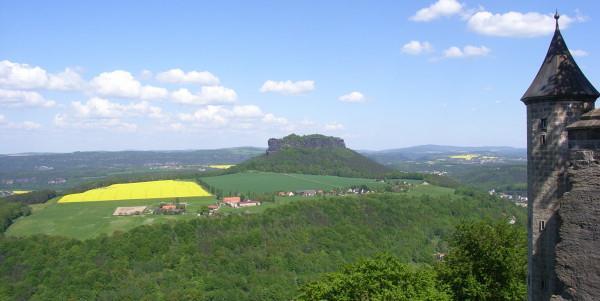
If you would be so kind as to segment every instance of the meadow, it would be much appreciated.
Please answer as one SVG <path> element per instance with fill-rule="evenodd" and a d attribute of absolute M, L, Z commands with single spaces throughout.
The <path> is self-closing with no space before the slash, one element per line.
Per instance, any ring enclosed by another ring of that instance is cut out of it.
<path fill-rule="evenodd" d="M 117 207 L 138 206 L 157 206 L 162 201 L 173 201 L 173 199 L 128 200 L 93 202 L 58 203 L 58 197 L 43 204 L 32 205 L 32 215 L 17 219 L 6 232 L 6 236 L 28 236 L 38 234 L 56 235 L 79 239 L 87 239 L 103 234 L 110 235 L 116 231 L 127 231 L 139 226 L 178 220 L 197 218 L 196 213 L 201 207 L 217 202 L 213 197 L 186 197 L 178 200 L 188 203 L 187 212 L 182 215 L 150 215 L 128 216 L 113 216 L 112 214 Z"/>
<path fill-rule="evenodd" d="M 163 180 L 161 181 L 153 181 L 133 183 L 116 184 L 101 188 L 93 189 L 80 193 L 66 195 L 59 200 L 58 203 L 87 202 L 126 200 L 149 199 L 174 198 L 199 197 L 212 196 L 195 182 L 187 181 Z"/>
<path fill-rule="evenodd" d="M 359 178 L 350 178 L 333 176 L 313 175 L 285 173 L 260 172 L 255 171 L 244 172 L 212 177 L 204 177 L 201 179 L 209 185 L 226 193 L 244 193 L 248 192 L 259 193 L 264 193 L 282 191 L 291 191 L 313 189 L 331 190 L 337 188 L 344 188 L 355 185 L 382 185 L 373 179 Z"/>

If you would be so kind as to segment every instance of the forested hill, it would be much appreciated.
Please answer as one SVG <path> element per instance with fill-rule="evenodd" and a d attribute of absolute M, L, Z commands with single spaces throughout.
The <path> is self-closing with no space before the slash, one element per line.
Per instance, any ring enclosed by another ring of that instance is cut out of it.
<path fill-rule="evenodd" d="M 435 252 L 445 252 L 448 236 L 460 221 L 487 218 L 503 222 L 515 215 L 518 226 L 523 227 L 526 220 L 525 210 L 505 201 L 482 195 L 474 197 L 464 194 L 452 194 L 451 189 L 448 195 L 432 196 L 411 196 L 400 194 L 371 194 L 366 196 L 298 201 L 257 214 L 192 220 L 188 222 L 143 226 L 130 231 L 83 241 L 58 237 L 38 236 L 27 238 L 0 237 L 0 300 L 290 300 L 299 294 L 298 289 L 307 283 L 316 280 L 322 273 L 336 271 L 346 264 L 386 251 L 403 262 L 432 263 Z"/>
<path fill-rule="evenodd" d="M 300 136 L 292 134 L 281 139 L 269 139 L 269 148 L 265 154 L 248 160 L 235 167 L 232 172 L 248 170 L 325 175 L 352 177 L 379 177 L 390 171 L 388 168 L 350 149 L 346 148 L 343 140 L 339 138 L 320 135 L 314 135 Z"/>

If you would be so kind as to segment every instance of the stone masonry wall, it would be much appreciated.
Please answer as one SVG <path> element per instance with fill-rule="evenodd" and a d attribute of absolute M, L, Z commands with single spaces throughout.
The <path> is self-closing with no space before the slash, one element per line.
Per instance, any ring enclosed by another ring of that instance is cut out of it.
<path fill-rule="evenodd" d="M 555 269 L 557 277 L 560 283 L 558 293 L 552 300 L 599 300 L 600 296 L 600 150 L 572 151 L 571 156 L 571 165 L 569 169 L 569 180 L 573 188 L 561 198 L 558 214 L 560 224 L 559 241 L 556 247 L 556 265 Z"/>
<path fill-rule="evenodd" d="M 528 219 L 529 259 L 528 264 L 529 300 L 549 300 L 557 287 L 557 283 L 554 268 L 555 257 L 554 253 L 558 235 L 558 223 L 556 212 L 559 207 L 558 199 L 567 189 L 566 175 L 569 155 L 568 134 L 566 130 L 566 126 L 578 119 L 588 109 L 589 104 L 579 101 L 553 101 L 549 102 L 532 103 L 527 105 L 528 149 Z M 541 119 L 546 119 L 546 128 L 541 127 Z"/>

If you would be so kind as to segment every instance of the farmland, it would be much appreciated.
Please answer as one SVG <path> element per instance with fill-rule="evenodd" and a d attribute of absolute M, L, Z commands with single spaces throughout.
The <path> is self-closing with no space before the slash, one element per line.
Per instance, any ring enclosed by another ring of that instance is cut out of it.
<path fill-rule="evenodd" d="M 127 231 L 139 226 L 185 219 L 191 219 L 195 217 L 195 212 L 202 207 L 215 202 L 214 197 L 191 197 L 189 198 L 180 198 L 180 201 L 188 203 L 188 213 L 181 215 L 151 215 L 129 216 L 112 216 L 113 211 L 120 206 L 156 206 L 162 201 L 173 201 L 173 199 L 129 200 L 92 202 L 57 203 L 57 198 L 42 204 L 31 205 L 33 214 L 17 220 L 5 233 L 9 236 L 28 236 L 38 234 L 43 234 L 63 236 L 80 239 L 92 238 L 102 234 L 110 235 L 115 231 Z"/>
<path fill-rule="evenodd" d="M 57 203 L 88 202 L 124 200 L 149 199 L 174 198 L 199 197 L 210 196 L 210 194 L 197 184 L 193 182 L 185 181 L 164 180 L 162 181 L 155 181 L 120 184 L 116 184 L 106 187 L 89 190 L 82 193 L 70 194 L 61 198 Z"/>
<path fill-rule="evenodd" d="M 329 190 L 337 188 L 345 188 L 354 185 L 360 185 L 364 184 L 371 185 L 381 185 L 373 179 L 357 178 L 350 178 L 331 176 L 279 173 L 250 171 L 246 172 L 226 175 L 213 177 L 205 177 L 201 179 L 208 184 L 227 193 L 233 193 L 237 192 L 242 193 L 250 192 L 259 193 L 263 193 L 281 191 L 293 191 L 307 189 L 318 189 Z"/>

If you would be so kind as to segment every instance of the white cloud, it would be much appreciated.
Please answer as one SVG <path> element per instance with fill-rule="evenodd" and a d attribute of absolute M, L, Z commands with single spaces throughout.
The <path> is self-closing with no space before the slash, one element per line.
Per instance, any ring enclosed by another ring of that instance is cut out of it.
<path fill-rule="evenodd" d="M 211 86 L 215 85 L 219 85 L 220 81 L 218 77 L 207 71 L 193 71 L 185 72 L 180 69 L 170 69 L 170 70 L 157 74 L 156 79 L 162 82 L 173 83 L 193 83 L 203 85 Z"/>
<path fill-rule="evenodd" d="M 587 51 L 579 49 L 575 49 L 577 50 L 570 50 L 572 56 L 582 57 L 587 56 L 590 54 Z"/>
<path fill-rule="evenodd" d="M 33 130 L 41 128 L 41 125 L 38 123 L 30 121 L 19 122 L 17 123 L 8 121 L 3 115 L 0 115 L 0 128 L 13 129 Z"/>
<path fill-rule="evenodd" d="M 449 58 L 463 58 L 468 57 L 487 56 L 491 51 L 490 49 L 484 46 L 477 47 L 477 46 L 468 45 L 461 48 L 453 46 L 449 48 L 444 51 L 444 57 Z"/>
<path fill-rule="evenodd" d="M 324 130 L 327 131 L 337 131 L 342 130 L 345 128 L 341 123 L 335 122 L 331 122 L 333 123 L 328 123 L 324 125 Z"/>
<path fill-rule="evenodd" d="M 271 113 L 264 113 L 261 108 L 255 105 L 238 105 L 230 107 L 215 105 L 207 105 L 190 114 L 179 114 L 179 121 L 190 123 L 193 127 L 210 128 L 217 128 L 248 129 L 256 127 L 261 123 L 267 126 L 280 126 L 288 124 L 288 120 L 282 117 L 278 117 Z"/>
<path fill-rule="evenodd" d="M 64 91 L 69 90 L 75 90 L 82 89 L 85 85 L 85 81 L 82 79 L 80 74 L 74 70 L 67 67 L 63 72 L 58 73 L 54 75 L 52 74 L 49 75 L 47 83 L 46 88 L 50 90 L 60 90 Z"/>
<path fill-rule="evenodd" d="M 295 95 L 309 92 L 315 90 L 315 83 L 313 80 L 309 80 L 297 81 L 293 82 L 289 80 L 285 81 L 278 81 L 268 80 L 261 86 L 260 92 L 264 93 L 269 92 L 275 92 L 288 95 Z"/>
<path fill-rule="evenodd" d="M 407 54 L 414 55 L 418 55 L 424 53 L 433 51 L 433 47 L 430 43 L 426 41 L 422 42 L 415 40 L 413 40 L 402 46 L 402 52 Z"/>
<path fill-rule="evenodd" d="M 0 106 L 13 107 L 35 106 L 36 107 L 51 107 L 56 104 L 54 101 L 45 99 L 42 95 L 36 92 L 30 91 L 22 91 L 12 90 L 0 89 Z"/>
<path fill-rule="evenodd" d="M 356 103 L 360 103 L 365 101 L 366 100 L 364 95 L 360 92 L 356 91 L 354 91 L 347 94 L 341 96 L 337 99 L 343 102 Z"/>
<path fill-rule="evenodd" d="M 232 103 L 236 101 L 237 97 L 237 93 L 232 89 L 227 88 L 220 86 L 203 86 L 200 91 L 196 94 L 194 94 L 187 89 L 183 88 L 172 92 L 171 95 L 172 100 L 177 103 L 197 105 L 203 105 L 211 103 Z"/>
<path fill-rule="evenodd" d="M 117 118 L 125 116 L 143 116 L 153 118 L 161 119 L 165 117 L 160 107 L 150 105 L 147 101 L 143 101 L 134 103 L 124 104 L 109 101 L 109 100 L 97 97 L 93 97 L 84 103 L 77 101 L 72 103 L 72 107 L 75 113 L 75 116 L 79 118 Z"/>
<path fill-rule="evenodd" d="M 83 86 L 84 82 L 79 74 L 72 69 L 68 68 L 60 73 L 54 74 L 50 74 L 45 70 L 40 67 L 17 63 L 6 60 L 0 61 L 0 86 L 16 89 L 38 89 L 61 90 L 74 90 L 79 89 Z"/>
<path fill-rule="evenodd" d="M 555 28 L 555 21 L 552 14 L 543 14 L 535 12 L 523 13 L 513 11 L 501 14 L 487 11 L 479 11 L 468 18 L 468 28 L 482 35 L 505 37 L 533 37 L 547 35 L 553 33 Z M 583 21 L 583 18 L 573 18 L 562 14 L 559 21 L 561 28 L 567 28 L 573 21 Z"/>
<path fill-rule="evenodd" d="M 102 96 L 111 97 L 132 98 L 136 98 L 148 100 L 166 98 L 168 94 L 167 89 L 146 85 L 144 86 L 132 76 L 129 72 L 122 70 L 114 70 L 116 71 L 102 73 L 95 77 L 90 82 L 90 87 L 94 93 Z"/>
<path fill-rule="evenodd" d="M 423 22 L 431 21 L 440 17 L 453 15 L 461 13 L 463 9 L 463 5 L 459 2 L 455 0 L 439 0 L 428 7 L 418 10 L 410 19 L 414 21 Z"/>
<path fill-rule="evenodd" d="M 268 113 L 263 116 L 262 120 L 264 123 L 271 124 L 287 125 L 288 124 L 288 120 L 287 119 L 282 117 L 278 117 L 270 113 Z"/>

